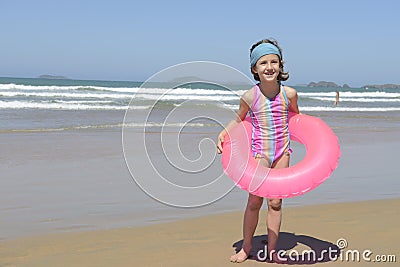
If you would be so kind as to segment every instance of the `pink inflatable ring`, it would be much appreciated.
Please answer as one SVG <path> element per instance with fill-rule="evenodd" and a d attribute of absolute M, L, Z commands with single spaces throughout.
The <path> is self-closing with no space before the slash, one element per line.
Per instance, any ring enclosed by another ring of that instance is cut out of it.
<path fill-rule="evenodd" d="M 252 157 L 251 148 L 251 137 L 252 127 L 250 118 L 248 118 L 231 129 L 226 136 L 223 144 L 222 163 L 224 171 L 235 183 L 239 187 L 247 191 L 252 194 L 263 197 L 281 199 L 301 195 L 315 188 L 328 178 L 337 167 L 340 154 L 340 149 L 338 139 L 331 129 L 321 119 L 311 116 L 303 114 L 290 114 L 289 125 L 289 131 L 292 140 L 302 143 L 306 149 L 306 156 L 302 161 L 290 167 L 282 169 L 275 169 L 259 166 L 256 160 Z"/>

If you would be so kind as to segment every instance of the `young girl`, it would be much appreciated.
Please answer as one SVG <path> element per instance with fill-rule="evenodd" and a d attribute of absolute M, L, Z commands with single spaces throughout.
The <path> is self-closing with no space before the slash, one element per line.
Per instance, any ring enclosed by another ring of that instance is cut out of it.
<path fill-rule="evenodd" d="M 265 39 L 253 45 L 250 50 L 250 67 L 255 80 L 259 81 L 259 83 L 244 93 L 240 100 L 239 110 L 237 112 L 237 117 L 229 123 L 223 131 L 219 134 L 217 147 L 218 153 L 222 153 L 222 143 L 227 132 L 238 123 L 245 119 L 246 115 L 250 113 L 253 127 L 252 132 L 252 151 L 253 155 L 258 162 L 264 166 L 272 168 L 284 168 L 289 166 L 290 154 L 290 138 L 288 130 L 288 112 L 299 113 L 297 102 L 297 93 L 295 89 L 281 85 L 281 81 L 286 81 L 289 77 L 288 73 L 284 71 L 283 66 L 282 51 L 278 44 L 275 40 Z M 236 254 L 231 257 L 230 261 L 239 263 L 247 260 L 252 248 L 252 239 L 258 222 L 259 212 L 263 202 L 263 198 L 249 193 L 248 200 L 244 215 L 243 226 L 243 245 L 241 250 Z M 267 229 L 268 235 L 268 255 L 272 255 L 269 261 L 279 262 L 278 256 L 275 252 L 280 229 L 282 212 L 281 209 L 282 199 L 268 199 Z"/>

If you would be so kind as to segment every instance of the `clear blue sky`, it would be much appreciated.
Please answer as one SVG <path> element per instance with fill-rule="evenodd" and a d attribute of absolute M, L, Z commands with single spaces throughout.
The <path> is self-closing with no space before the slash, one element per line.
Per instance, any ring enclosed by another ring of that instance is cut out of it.
<path fill-rule="evenodd" d="M 306 0 L 264 1 L 192 1 L 94 1 L 62 0 L 58 1 L 2 0 L 0 4 L 1 15 L 0 20 L 1 33 L 0 50 L 0 77 L 36 77 L 42 74 L 64 75 L 76 79 L 89 79 L 143 81 L 164 68 L 180 63 L 197 60 L 214 61 L 230 65 L 249 75 L 248 63 L 250 45 L 266 37 L 273 37 L 279 41 L 284 51 L 284 59 L 291 76 L 287 84 L 296 84 L 324 80 L 355 86 L 367 84 L 400 83 L 400 3 L 395 0 L 364 1 L 350 0 L 316 1 Z"/>

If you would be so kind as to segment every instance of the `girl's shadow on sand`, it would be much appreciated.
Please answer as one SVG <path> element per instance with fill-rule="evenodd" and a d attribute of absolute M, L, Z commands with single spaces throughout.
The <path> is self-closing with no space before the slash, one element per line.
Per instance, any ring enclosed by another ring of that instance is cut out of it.
<path fill-rule="evenodd" d="M 335 261 L 340 256 L 340 248 L 335 244 L 309 236 L 303 235 L 297 235 L 293 233 L 280 232 L 277 247 L 277 252 L 282 250 L 286 252 L 286 256 L 281 257 L 284 264 L 313 264 L 323 262 Z M 267 243 L 268 235 L 262 235 L 253 237 L 252 245 L 253 247 L 248 260 L 266 261 L 265 252 L 267 249 Z M 236 253 L 240 251 L 242 247 L 243 239 L 234 243 L 232 247 L 235 247 Z M 308 247 L 306 250 L 298 251 L 294 248 L 299 244 L 302 244 Z M 293 249 L 295 251 L 289 251 Z"/>

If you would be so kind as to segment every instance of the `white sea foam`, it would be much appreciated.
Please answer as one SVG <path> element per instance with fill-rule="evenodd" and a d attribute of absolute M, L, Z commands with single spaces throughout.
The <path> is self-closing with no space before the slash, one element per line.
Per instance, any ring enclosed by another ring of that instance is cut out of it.
<path fill-rule="evenodd" d="M 314 107 L 310 106 L 306 106 L 304 107 L 300 107 L 301 111 L 337 111 L 356 112 L 375 112 L 394 111 L 400 111 L 400 107 L 332 107 L 316 106 Z"/>
<path fill-rule="evenodd" d="M 165 124 L 167 123 L 161 123 L 147 122 L 145 123 L 129 123 L 121 124 L 121 126 L 127 127 L 138 128 L 157 127 L 172 127 L 176 128 L 191 127 L 197 127 L 214 126 L 218 124 L 193 123 L 171 123 Z"/>
<path fill-rule="evenodd" d="M 192 89 L 186 88 L 167 89 L 159 88 L 121 88 L 99 87 L 65 86 L 32 86 L 9 84 L 0 84 L 0 96 L 7 97 L 13 97 L 30 98 L 34 97 L 49 98 L 95 98 L 102 99 L 106 98 L 119 99 L 130 99 L 135 98 L 147 100 L 201 100 L 214 100 L 219 101 L 224 100 L 226 101 L 239 99 L 239 95 L 235 92 L 227 90 Z"/>
<path fill-rule="evenodd" d="M 91 93 L 78 93 L 80 92 L 75 93 L 71 92 L 72 93 L 54 92 L 34 92 L 20 91 L 17 91 L 13 92 L 0 92 L 0 96 L 11 97 L 39 97 L 46 98 L 44 97 L 51 98 L 105 98 L 124 99 L 124 98 L 128 99 L 132 98 L 135 94 L 123 94 Z"/>
<path fill-rule="evenodd" d="M 400 98 L 356 98 L 344 97 L 339 99 L 341 103 L 342 102 L 367 102 L 365 103 L 372 102 L 400 102 Z M 311 99 L 313 99 L 323 101 L 333 102 L 335 101 L 335 97 L 311 97 Z"/>
<path fill-rule="evenodd" d="M 135 87 L 131 88 L 127 87 L 117 88 L 110 87 L 90 86 L 55 86 L 57 85 L 49 86 L 43 86 L 45 85 L 38 86 L 30 85 L 10 84 L 0 84 L 0 90 L 15 90 L 38 91 L 72 91 L 77 90 L 108 91 L 118 92 L 129 93 L 138 91 L 140 88 Z"/>
<path fill-rule="evenodd" d="M 235 100 L 239 100 L 239 96 L 232 94 L 213 94 L 209 93 L 208 95 L 204 94 L 183 94 L 175 91 L 165 92 L 163 94 L 147 93 L 141 93 L 141 92 L 129 94 L 118 94 L 102 93 L 98 93 L 64 92 L 32 92 L 22 91 L 6 92 L 2 91 L 4 92 L 0 92 L 0 96 L 9 97 L 31 97 L 54 98 L 96 98 L 103 99 L 107 98 L 114 99 L 126 99 L 128 100 L 136 98 L 146 100 L 198 100 L 202 101 L 206 100 L 217 101 L 226 100 L 224 101 Z"/>
<path fill-rule="evenodd" d="M 375 112 L 394 111 L 400 111 L 400 107 L 340 107 L 312 106 L 301 106 L 300 109 L 301 112 L 306 111 L 330 111 L 351 112 Z M 224 105 L 227 107 L 233 110 L 237 110 L 239 109 L 239 105 Z"/>
<path fill-rule="evenodd" d="M 123 106 L 101 105 L 91 105 L 79 103 L 52 103 L 40 102 L 18 101 L 0 101 L 0 109 L 49 109 L 72 110 L 126 110 L 129 106 Z M 144 109 L 149 109 L 151 106 L 131 106 L 128 108 L 137 110 Z"/>
<path fill-rule="evenodd" d="M 25 91 L 29 92 L 36 91 L 92 91 L 103 91 L 123 93 L 129 93 L 129 94 L 138 92 L 142 93 L 157 94 L 172 94 L 201 95 L 229 95 L 236 94 L 240 95 L 245 91 L 238 91 L 227 89 L 212 89 L 190 88 L 151 88 L 131 87 L 133 88 L 125 87 L 117 88 L 111 87 L 89 86 L 36 86 L 30 85 L 8 84 L 0 84 L 0 90 L 5 91 Z"/>
<path fill-rule="evenodd" d="M 138 110 L 149 109 L 153 106 L 143 105 L 134 105 L 129 106 L 125 105 L 105 105 L 93 104 L 89 102 L 83 101 L 74 101 L 70 102 L 66 101 L 54 102 L 49 103 L 43 102 L 14 101 L 0 101 L 0 109 L 48 109 L 71 110 L 127 110 L 125 109 Z M 315 106 L 300 106 L 301 111 L 347 111 L 354 112 L 352 111 L 367 112 L 373 112 L 396 111 L 400 111 L 400 107 L 337 107 Z M 225 104 L 224 107 L 234 110 L 238 110 L 240 105 L 233 105 Z"/>
<path fill-rule="evenodd" d="M 209 101 L 228 101 L 235 100 L 239 101 L 239 97 L 237 96 L 232 96 L 210 95 L 193 95 L 171 94 L 166 94 L 162 95 L 152 94 L 136 94 L 135 97 L 136 98 L 147 100 L 171 101 L 176 100 L 188 100 Z"/>
<path fill-rule="evenodd" d="M 341 98 L 344 97 L 374 97 L 387 98 L 391 98 L 400 97 L 400 93 L 390 92 L 385 92 L 378 91 L 374 92 L 340 92 L 339 95 Z M 331 96 L 335 97 L 337 93 L 333 92 L 298 92 L 299 97 L 300 96 L 309 97 L 322 97 Z"/>
<path fill-rule="evenodd" d="M 22 109 L 26 108 L 39 109 L 97 110 L 127 110 L 129 101 L 135 100 L 131 109 L 146 109 L 151 108 L 152 103 L 157 103 L 165 101 L 167 105 L 178 105 L 183 102 L 189 100 L 201 105 L 219 105 L 224 102 L 226 108 L 237 110 L 240 97 L 245 91 L 243 90 L 233 91 L 222 89 L 180 88 L 171 89 L 159 88 L 122 87 L 116 88 L 112 87 L 92 86 L 45 86 L 23 85 L 11 83 L 7 84 L 0 84 L 0 109 Z M 298 92 L 300 109 L 306 111 L 374 111 L 378 112 L 385 111 L 399 111 L 400 93 L 392 90 L 384 91 L 361 91 L 357 88 L 355 92 L 348 91 L 340 92 L 340 104 L 337 108 L 327 102 L 334 103 L 336 92 L 323 92 L 317 92 Z"/>

